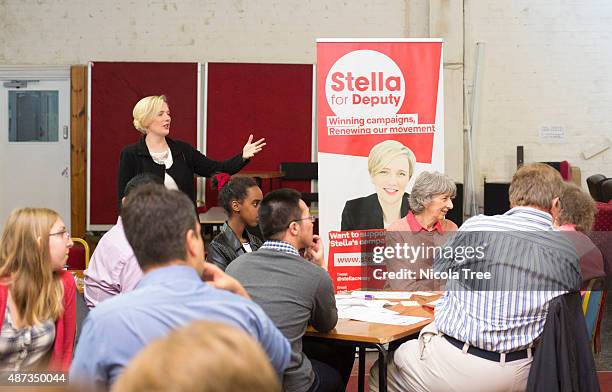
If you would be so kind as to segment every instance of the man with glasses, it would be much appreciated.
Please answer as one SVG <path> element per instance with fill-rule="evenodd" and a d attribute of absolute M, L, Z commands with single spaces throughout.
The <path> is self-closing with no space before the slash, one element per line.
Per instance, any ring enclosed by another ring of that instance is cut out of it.
<path fill-rule="evenodd" d="M 337 314 L 333 286 L 327 270 L 327 265 L 319 236 L 313 234 L 314 217 L 310 213 L 299 192 L 291 189 L 279 189 L 266 195 L 261 202 L 259 212 L 259 224 L 266 242 L 255 252 L 242 255 L 233 261 L 227 268 L 226 273 L 236 278 L 243 286 L 255 302 L 260 305 L 267 314 L 290 342 L 292 350 L 291 361 L 284 375 L 284 390 L 297 392 L 314 391 L 331 391 L 344 390 L 343 382 L 335 369 L 327 364 L 307 357 L 302 348 L 302 338 L 309 323 L 319 331 L 326 332 L 334 328 L 337 322 Z M 349 359 L 352 367 L 353 355 Z M 302 249 L 304 256 L 299 255 Z"/>

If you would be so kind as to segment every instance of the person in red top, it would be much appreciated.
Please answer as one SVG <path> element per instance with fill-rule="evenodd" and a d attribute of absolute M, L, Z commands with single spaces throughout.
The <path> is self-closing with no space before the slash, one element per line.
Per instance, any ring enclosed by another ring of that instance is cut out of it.
<path fill-rule="evenodd" d="M 594 201 L 590 195 L 574 184 L 565 183 L 557 205 L 552 207 L 553 225 L 557 230 L 565 232 L 568 238 L 574 245 L 580 260 L 581 275 L 583 283 L 582 288 L 586 289 L 589 281 L 594 278 L 605 277 L 604 263 L 602 253 L 586 234 L 591 231 L 597 211 Z"/>
<path fill-rule="evenodd" d="M 1 322 L 0 347 L 0 371 L 48 370 L 55 371 L 68 371 L 71 362 L 75 335 L 76 302 L 76 286 L 72 275 L 63 269 L 67 260 L 69 249 L 73 244 L 63 221 L 55 211 L 43 208 L 22 208 L 12 212 L 5 224 L 0 243 L 0 318 Z"/>
<path fill-rule="evenodd" d="M 411 209 L 406 216 L 394 222 L 387 228 L 386 241 L 386 247 L 394 247 L 394 256 L 385 260 L 387 271 L 395 273 L 386 275 L 385 289 L 392 290 L 435 290 L 439 288 L 434 286 L 434 279 L 429 279 L 428 274 L 432 267 L 432 262 L 434 255 L 433 247 L 440 247 L 445 243 L 447 238 L 446 233 L 456 231 L 458 226 L 444 217 L 453 207 L 452 199 L 456 196 L 456 184 L 447 176 L 438 172 L 429 172 L 425 171 L 418 176 L 412 189 L 409 199 Z"/>

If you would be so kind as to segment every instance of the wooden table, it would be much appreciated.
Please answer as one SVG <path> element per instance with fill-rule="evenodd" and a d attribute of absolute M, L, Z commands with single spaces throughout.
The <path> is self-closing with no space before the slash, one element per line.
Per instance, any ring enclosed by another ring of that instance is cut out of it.
<path fill-rule="evenodd" d="M 223 225 L 228 218 L 226 211 L 222 207 L 216 206 L 212 207 L 204 213 L 201 213 L 198 215 L 200 223 L 202 226 L 202 235 L 211 234 L 211 237 L 214 237 L 216 233 L 218 228 Z"/>
<path fill-rule="evenodd" d="M 267 179 L 269 184 L 268 191 L 273 191 L 273 180 L 276 178 L 282 178 L 284 175 L 284 173 L 280 171 L 241 171 L 231 176 L 233 177 L 250 177 L 255 178 L 257 182 L 260 187 L 262 186 L 262 180 Z"/>
<path fill-rule="evenodd" d="M 211 208 L 203 213 L 199 214 L 199 220 L 201 224 L 222 225 L 227 219 L 227 213 L 222 207 L 216 206 Z"/>
<path fill-rule="evenodd" d="M 405 315 L 427 317 L 428 319 L 416 324 L 406 326 L 382 324 L 344 319 L 339 319 L 335 328 L 329 332 L 322 333 L 309 326 L 304 336 L 320 339 L 327 339 L 346 343 L 359 348 L 358 391 L 364 392 L 365 370 L 365 348 L 376 348 L 379 354 L 378 358 L 379 374 L 379 391 L 387 392 L 387 364 L 388 350 L 383 346 L 388 343 L 398 343 L 419 332 L 424 327 L 433 321 L 434 313 L 432 308 L 427 306 L 413 307 L 405 307 L 400 304 L 389 308 Z M 441 297 L 441 293 L 434 296 L 413 296 L 410 301 L 416 301 L 422 304 L 433 301 Z M 396 302 L 400 300 L 390 300 Z"/>

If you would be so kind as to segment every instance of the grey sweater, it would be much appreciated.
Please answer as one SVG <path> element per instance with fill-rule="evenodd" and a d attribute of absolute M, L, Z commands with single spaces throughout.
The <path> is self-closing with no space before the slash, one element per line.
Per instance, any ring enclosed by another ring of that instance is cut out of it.
<path fill-rule="evenodd" d="M 337 312 L 332 282 L 328 274 L 324 269 L 301 257 L 270 249 L 260 249 L 255 252 L 242 255 L 233 261 L 227 268 L 226 272 L 237 279 L 245 288 L 254 301 L 260 306 L 289 341 L 292 349 L 291 361 L 284 375 L 283 388 L 287 391 L 307 391 L 314 382 L 314 375 L 310 361 L 302 352 L 302 338 L 309 323 L 319 331 L 326 332 L 334 328 L 337 322 Z"/>

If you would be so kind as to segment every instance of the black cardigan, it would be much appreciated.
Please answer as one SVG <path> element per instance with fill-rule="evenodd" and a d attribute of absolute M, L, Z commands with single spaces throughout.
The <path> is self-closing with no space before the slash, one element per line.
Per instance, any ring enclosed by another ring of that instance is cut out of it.
<path fill-rule="evenodd" d="M 365 197 L 349 200 L 346 203 L 342 213 L 341 226 L 341 231 L 352 230 L 384 229 L 384 225 L 383 212 L 376 193 Z M 404 193 L 402 199 L 400 217 L 406 216 L 410 210 L 408 193 Z"/>
<path fill-rule="evenodd" d="M 173 164 L 167 171 L 174 180 L 180 190 L 187 194 L 195 205 L 196 197 L 194 182 L 194 175 L 209 177 L 218 172 L 233 174 L 242 169 L 249 161 L 242 158 L 242 153 L 222 162 L 211 160 L 187 143 L 166 137 L 166 141 L 172 154 Z M 124 190 L 127 182 L 135 176 L 142 173 L 150 173 L 163 179 L 166 171 L 165 166 L 154 162 L 145 143 L 145 136 L 143 136 L 138 143 L 126 146 L 122 151 L 120 157 L 117 194 L 119 207 L 124 196 Z"/>

